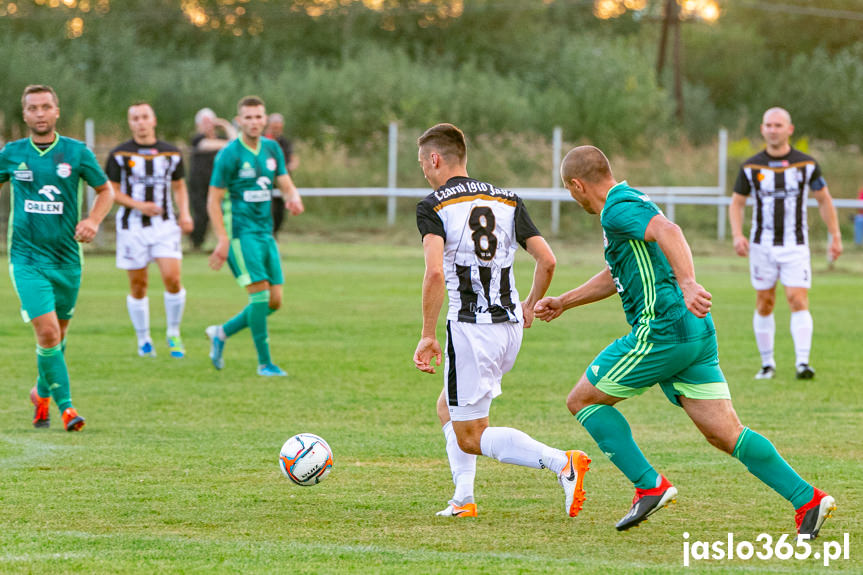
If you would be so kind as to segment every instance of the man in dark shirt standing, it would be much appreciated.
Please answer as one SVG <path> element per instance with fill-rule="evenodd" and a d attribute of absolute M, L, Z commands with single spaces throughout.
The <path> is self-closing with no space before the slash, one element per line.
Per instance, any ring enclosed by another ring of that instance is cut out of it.
<path fill-rule="evenodd" d="M 293 142 L 284 136 L 284 118 L 282 114 L 274 113 L 268 116 L 267 126 L 263 137 L 274 140 L 278 143 L 283 152 L 288 173 L 290 174 L 299 166 L 299 160 L 293 149 Z M 273 228 L 273 233 L 276 238 L 283 222 L 285 210 L 285 203 L 280 191 L 277 187 L 274 187 L 272 200 Z"/>
<path fill-rule="evenodd" d="M 190 203 L 194 224 L 190 237 L 194 249 L 201 249 L 207 231 L 208 217 L 206 205 L 210 179 L 216 154 L 232 140 L 236 138 L 236 131 L 229 121 L 217 117 L 215 113 L 209 108 L 203 108 L 196 113 L 195 120 L 197 133 L 191 138 L 190 159 L 190 166 L 188 184 Z M 223 135 L 217 134 L 217 127 L 223 131 Z"/>

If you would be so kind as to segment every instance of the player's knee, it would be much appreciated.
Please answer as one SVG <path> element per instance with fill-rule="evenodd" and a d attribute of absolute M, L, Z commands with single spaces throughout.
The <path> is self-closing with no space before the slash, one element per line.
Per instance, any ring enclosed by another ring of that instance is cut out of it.
<path fill-rule="evenodd" d="M 732 454 L 736 446 L 737 440 L 742 429 L 736 431 L 729 428 L 727 431 L 717 430 L 703 430 L 703 434 L 705 438 L 711 445 L 724 452 L 730 454 Z"/>
<path fill-rule="evenodd" d="M 58 325 L 48 325 L 46 326 L 40 326 L 36 332 L 36 336 L 38 345 L 43 348 L 49 348 L 54 347 L 60 344 L 62 340 L 62 336 L 61 331 Z"/>
<path fill-rule="evenodd" d="M 166 276 L 164 279 L 164 283 L 166 291 L 173 294 L 179 293 L 182 289 L 181 280 L 179 275 L 175 276 Z"/>
<path fill-rule="evenodd" d="M 132 297 L 136 299 L 140 299 L 144 298 L 147 294 L 148 283 L 145 279 L 144 281 L 132 281 L 130 284 L 130 293 Z"/>
<path fill-rule="evenodd" d="M 457 441 L 460 449 L 464 452 L 470 454 L 481 455 L 480 438 L 482 436 L 476 436 L 464 433 L 460 434 L 457 433 Z"/>
<path fill-rule="evenodd" d="M 808 309 L 808 297 L 804 294 L 796 294 L 788 298 L 789 307 L 792 312 L 804 311 Z"/>

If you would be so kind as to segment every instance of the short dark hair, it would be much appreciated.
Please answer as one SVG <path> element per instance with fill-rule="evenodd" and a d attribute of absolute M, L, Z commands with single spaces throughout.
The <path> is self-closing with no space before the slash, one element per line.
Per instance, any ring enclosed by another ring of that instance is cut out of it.
<path fill-rule="evenodd" d="M 155 115 L 155 111 L 153 107 L 148 101 L 144 100 L 137 100 L 133 102 L 128 106 L 127 111 L 131 109 L 133 107 L 142 106 L 146 106 L 150 108 L 154 113 Z"/>
<path fill-rule="evenodd" d="M 466 138 L 463 132 L 459 128 L 452 124 L 446 123 L 440 123 L 428 129 L 418 138 L 417 142 L 418 148 L 430 147 L 434 148 L 441 156 L 452 158 L 456 158 L 460 163 L 466 160 Z"/>
<path fill-rule="evenodd" d="M 42 93 L 48 93 L 52 95 L 55 106 L 59 107 L 59 100 L 56 93 L 53 88 L 47 85 L 35 84 L 26 86 L 23 92 L 21 100 L 22 108 L 26 108 L 26 97 L 31 94 Z"/>
<path fill-rule="evenodd" d="M 238 113 L 242 107 L 250 107 L 261 106 L 265 107 L 265 103 L 260 97 L 251 95 L 250 96 L 246 96 L 240 99 L 237 105 Z"/>

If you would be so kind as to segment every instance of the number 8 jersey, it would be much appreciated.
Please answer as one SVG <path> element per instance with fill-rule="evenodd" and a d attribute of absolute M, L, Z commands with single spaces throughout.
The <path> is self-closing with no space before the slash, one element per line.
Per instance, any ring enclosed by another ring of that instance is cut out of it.
<path fill-rule="evenodd" d="M 454 177 L 417 204 L 417 226 L 422 237 L 430 233 L 444 238 L 444 270 L 449 299 L 448 320 L 481 324 L 522 321 L 522 313 L 514 276 L 513 263 L 518 243 L 524 248 L 527 238 L 540 235 L 521 200 L 515 193 L 466 177 Z"/>

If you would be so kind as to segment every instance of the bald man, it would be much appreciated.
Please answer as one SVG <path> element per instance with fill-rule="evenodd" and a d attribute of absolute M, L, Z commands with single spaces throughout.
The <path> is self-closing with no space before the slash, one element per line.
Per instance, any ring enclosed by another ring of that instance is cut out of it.
<path fill-rule="evenodd" d="M 567 406 L 611 460 L 635 486 L 636 494 L 630 511 L 615 525 L 618 530 L 630 529 L 672 501 L 678 490 L 652 467 L 634 441 L 628 422 L 613 405 L 658 384 L 673 405 L 682 407 L 708 442 L 743 462 L 749 471 L 793 504 L 798 534 L 814 538 L 836 504 L 832 497 L 808 484 L 785 462 L 768 439 L 741 424 L 732 405 L 728 386 L 719 365 L 714 325 L 710 316 L 711 296 L 696 280 L 691 250 L 680 228 L 666 218 L 650 198 L 624 182 L 616 182 L 605 154 L 593 146 L 582 146 L 569 151 L 560 169 L 564 185 L 587 213 L 600 215 L 604 238 L 606 267 L 582 285 L 557 297 L 545 297 L 535 305 L 535 317 L 547 322 L 557 318 L 567 309 L 604 299 L 618 292 L 632 332 L 611 343 L 595 358 L 567 397 Z"/>
<path fill-rule="evenodd" d="M 756 292 L 756 308 L 753 318 L 753 328 L 762 366 L 755 379 L 772 379 L 777 371 L 774 355 L 775 321 L 774 314 L 776 281 L 781 281 L 791 311 L 790 328 L 795 350 L 796 378 L 813 379 L 816 370 L 809 364 L 814 321 L 809 310 L 808 291 L 811 286 L 811 271 L 806 204 L 809 191 L 818 202 L 820 215 L 832 237 L 829 253 L 832 261 L 839 257 L 843 249 L 836 210 L 819 166 L 813 158 L 793 148 L 789 142 L 794 130 L 790 115 L 785 109 L 776 107 L 767 110 L 762 117 L 761 133 L 766 143 L 766 149 L 746 160 L 740 169 L 734 188 L 729 213 L 735 252 L 742 257 L 749 256 L 751 283 Z M 743 234 L 744 207 L 750 194 L 755 200 L 749 240 Z"/>

